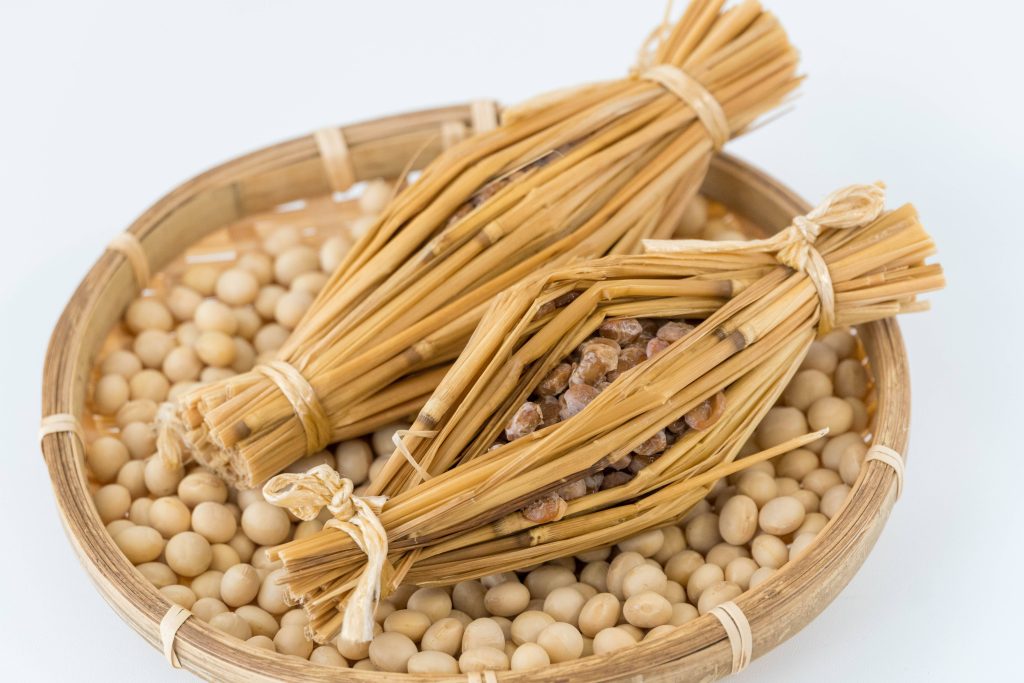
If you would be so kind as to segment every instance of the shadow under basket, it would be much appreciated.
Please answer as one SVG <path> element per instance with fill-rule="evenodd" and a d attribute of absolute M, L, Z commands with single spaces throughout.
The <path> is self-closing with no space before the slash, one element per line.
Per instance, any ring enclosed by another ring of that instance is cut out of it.
<path fill-rule="evenodd" d="M 337 184 L 327 171 L 315 137 L 311 135 L 262 149 L 224 164 L 180 185 L 139 217 L 128 230 L 140 240 L 152 272 L 161 270 L 212 231 L 289 202 L 325 197 Z M 803 553 L 763 583 L 734 599 L 751 624 L 753 657 L 761 656 L 808 624 L 848 583 L 878 538 L 896 497 L 896 475 L 888 465 L 867 461 L 844 506 Z M 103 597 L 151 646 L 161 649 L 160 622 L 172 604 L 129 563 L 109 536 L 94 507 L 87 481 L 83 444 L 69 431 L 45 436 L 42 449 L 63 523 L 77 555 Z M 62 413 L 84 416 L 92 368 L 108 334 L 139 290 L 129 261 L 121 254 L 109 250 L 94 265 L 69 302 L 54 331 L 46 358 L 43 389 L 43 415 Z M 499 681 L 707 680 L 730 674 L 734 652 L 722 623 L 709 613 L 679 627 L 674 633 L 624 650 L 526 672 L 498 672 Z M 466 675 L 442 677 L 329 668 L 252 647 L 193 617 L 178 629 L 174 648 L 183 667 L 206 679 L 222 681 L 414 681 L 467 680 Z M 355 181 L 398 176 L 433 159 L 453 134 L 471 129 L 479 112 L 479 105 L 462 105 L 422 111 L 341 127 Z M 909 419 L 908 364 L 898 325 L 890 320 L 857 328 L 875 380 L 875 403 L 871 429 L 876 441 L 905 453 Z M 777 181 L 731 156 L 715 157 L 702 192 L 771 233 L 811 207 Z"/>

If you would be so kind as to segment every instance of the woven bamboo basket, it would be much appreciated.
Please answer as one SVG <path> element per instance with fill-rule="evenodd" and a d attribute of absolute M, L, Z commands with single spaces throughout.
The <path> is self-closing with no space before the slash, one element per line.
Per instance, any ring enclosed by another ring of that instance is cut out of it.
<path fill-rule="evenodd" d="M 326 170 L 313 134 L 262 149 L 221 165 L 180 185 L 142 214 L 128 229 L 140 240 L 153 273 L 163 269 L 210 232 L 286 203 L 328 196 L 335 181 Z M 897 496 L 895 471 L 881 462 L 867 462 L 844 506 L 799 558 L 785 565 L 771 579 L 734 599 L 749 620 L 753 636 L 753 657 L 761 656 L 803 628 L 837 596 L 860 566 L 879 535 Z M 124 557 L 106 531 L 94 507 L 87 482 L 83 444 L 69 431 L 43 437 L 42 449 L 61 516 L 74 549 L 97 588 L 113 609 L 153 646 L 161 649 L 159 623 L 171 605 Z M 54 331 L 45 361 L 42 413 L 84 415 L 91 371 L 108 335 L 139 288 L 126 257 L 109 250 L 94 265 L 69 302 Z M 496 675 L 500 681 L 709 680 L 730 674 L 733 651 L 722 624 L 709 614 L 679 627 L 675 633 L 625 650 L 524 673 L 503 672 Z M 356 180 L 396 176 L 427 163 L 450 141 L 479 125 L 480 103 L 421 111 L 342 127 Z M 223 681 L 283 680 L 288 681 L 437 681 L 443 678 L 328 668 L 251 647 L 195 619 L 188 619 L 176 634 L 175 650 L 183 666 L 205 679 Z M 875 402 L 871 427 L 875 440 L 903 453 L 906 449 L 909 417 L 908 363 L 897 323 L 887 320 L 857 329 L 875 379 Z M 811 207 L 779 182 L 731 156 L 716 157 L 702 192 L 771 233 Z"/>

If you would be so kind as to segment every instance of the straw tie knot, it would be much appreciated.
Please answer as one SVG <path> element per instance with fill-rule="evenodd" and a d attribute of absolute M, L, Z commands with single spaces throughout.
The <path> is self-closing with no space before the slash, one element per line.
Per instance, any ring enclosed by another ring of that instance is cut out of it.
<path fill-rule="evenodd" d="M 688 252 L 719 253 L 723 252 L 746 253 L 773 253 L 780 263 L 807 275 L 818 293 L 820 304 L 819 332 L 824 333 L 832 329 L 835 323 L 835 295 L 833 282 L 827 264 L 815 245 L 823 229 L 852 229 L 870 224 L 882 214 L 885 202 L 885 187 L 880 183 L 851 185 L 831 193 L 816 207 L 806 215 L 795 217 L 787 228 L 767 239 L 714 241 L 698 240 L 643 240 L 646 253 L 673 253 Z"/>
<path fill-rule="evenodd" d="M 319 465 L 304 473 L 287 473 L 278 475 L 269 480 L 263 489 L 264 498 L 272 504 L 286 508 L 301 519 L 308 521 L 317 517 L 323 508 L 327 508 L 333 516 L 324 526 L 347 534 L 367 556 L 367 562 L 346 607 L 342 627 L 342 635 L 347 641 L 366 642 L 373 638 L 373 615 L 380 596 L 381 584 L 388 548 L 387 534 L 378 517 L 387 501 L 386 496 L 355 496 L 353 482 L 327 465 Z"/>
<path fill-rule="evenodd" d="M 329 417 L 311 384 L 295 367 L 285 361 L 275 360 L 258 365 L 254 370 L 271 380 L 277 387 L 290 404 L 303 429 L 306 439 L 306 453 L 311 454 L 324 448 L 331 441 L 332 431 Z"/>

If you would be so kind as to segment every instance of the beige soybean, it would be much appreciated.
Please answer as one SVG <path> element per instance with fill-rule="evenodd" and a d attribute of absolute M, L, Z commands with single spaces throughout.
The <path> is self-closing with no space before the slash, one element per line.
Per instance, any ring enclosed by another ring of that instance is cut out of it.
<path fill-rule="evenodd" d="M 549 666 L 551 662 L 550 658 L 544 648 L 532 642 L 523 644 L 518 646 L 510 659 L 510 669 L 513 671 L 526 671 Z"/>
<path fill-rule="evenodd" d="M 676 526 L 668 526 L 662 528 L 662 544 L 658 551 L 653 555 L 653 559 L 662 564 L 668 561 L 673 555 L 686 549 L 686 545 L 685 536 L 682 530 Z"/>
<path fill-rule="evenodd" d="M 687 623 L 695 619 L 699 616 L 696 607 L 689 603 L 676 603 L 672 605 L 672 615 L 669 622 L 670 625 L 677 626 Z"/>
<path fill-rule="evenodd" d="M 761 471 L 747 471 L 741 475 L 737 483 L 737 489 L 740 494 L 745 495 L 752 499 L 758 507 L 763 506 L 770 500 L 778 495 L 778 490 L 774 475 Z"/>
<path fill-rule="evenodd" d="M 168 540 L 164 551 L 167 563 L 177 574 L 187 577 L 196 577 L 207 570 L 212 559 L 212 553 L 209 542 L 202 536 L 194 532 L 187 531 L 176 534 Z"/>
<path fill-rule="evenodd" d="M 144 577 L 159 589 L 168 586 L 173 585 L 178 583 L 178 579 L 173 570 L 164 563 L 155 561 L 149 561 L 137 565 L 137 569 L 142 573 Z"/>
<path fill-rule="evenodd" d="M 601 655 L 610 653 L 628 648 L 636 645 L 636 641 L 630 633 L 623 629 L 614 627 L 610 627 L 604 629 L 595 635 L 593 645 L 594 654 Z"/>
<path fill-rule="evenodd" d="M 805 412 L 813 403 L 819 399 L 833 394 L 833 382 L 829 375 L 819 370 L 807 369 L 796 373 L 782 394 L 787 405 Z"/>
<path fill-rule="evenodd" d="M 525 585 L 517 581 L 506 581 L 487 590 L 484 596 L 484 604 L 490 614 L 505 617 L 513 617 L 523 612 L 530 600 L 530 591 Z"/>
<path fill-rule="evenodd" d="M 417 590 L 408 597 L 407 608 L 411 610 L 415 610 L 423 613 L 433 622 L 448 616 L 452 608 L 452 600 L 445 589 L 436 587 L 424 587 Z"/>
<path fill-rule="evenodd" d="M 220 597 L 223 602 L 232 607 L 238 607 L 249 604 L 255 599 L 261 586 L 260 578 L 255 568 L 248 564 L 236 564 L 225 571 L 220 583 Z"/>
<path fill-rule="evenodd" d="M 690 576 L 686 584 L 687 594 L 691 602 L 697 603 L 702 592 L 709 586 L 720 581 L 724 580 L 724 570 L 718 565 L 709 563 L 703 565 L 695 570 Z"/>
<path fill-rule="evenodd" d="M 232 312 L 236 320 L 237 326 L 234 339 L 237 351 L 238 341 L 243 341 L 248 342 L 252 340 L 255 334 L 263 326 L 263 320 L 256 309 L 254 305 L 245 305 L 232 308 Z M 236 368 L 238 360 L 236 351 L 236 362 L 232 364 L 232 368 Z M 253 358 L 255 355 L 255 350 L 249 345 Z"/>
<path fill-rule="evenodd" d="M 290 248 L 281 253 L 274 261 L 274 276 L 276 281 L 282 285 L 289 286 L 294 279 L 303 273 L 316 271 L 319 267 L 319 256 L 316 250 L 304 245 L 299 245 Z"/>
<path fill-rule="evenodd" d="M 458 661 L 459 669 L 462 673 L 468 673 L 486 671 L 503 671 L 509 669 L 509 658 L 504 650 L 490 647 L 483 647 L 464 651 L 460 656 Z"/>
<path fill-rule="evenodd" d="M 127 488 L 132 498 L 138 498 L 147 494 L 148 490 L 145 486 L 145 461 L 139 460 L 131 460 L 123 465 L 118 472 L 118 477 L 116 482 Z"/>
<path fill-rule="evenodd" d="M 662 546 L 664 542 L 664 532 L 660 529 L 655 528 L 635 535 L 618 543 L 618 548 L 624 552 L 636 552 L 646 558 L 654 556 Z"/>
<path fill-rule="evenodd" d="M 651 628 L 668 623 L 672 615 L 672 608 L 668 600 L 661 595 L 652 591 L 646 591 L 628 598 L 623 605 L 622 612 L 627 622 L 640 628 Z"/>
<path fill-rule="evenodd" d="M 867 451 L 867 447 L 863 445 L 858 446 L 852 446 L 846 449 L 840 459 L 838 471 L 842 481 L 848 485 L 852 485 L 857 479 L 863 466 Z"/>
<path fill-rule="evenodd" d="M 761 509 L 758 519 L 760 527 L 769 534 L 777 536 L 784 536 L 794 531 L 802 524 L 805 514 L 805 507 L 798 499 L 791 496 L 782 496 L 768 501 Z"/>
<path fill-rule="evenodd" d="M 779 458 L 776 468 L 778 476 L 789 477 L 799 481 L 810 472 L 819 467 L 819 459 L 816 453 L 806 449 L 797 449 L 786 454 Z"/>
<path fill-rule="evenodd" d="M 275 352 L 283 346 L 290 334 L 289 330 L 276 323 L 270 323 L 260 328 L 254 336 L 252 342 L 254 347 L 258 354 L 270 352 Z"/>
<path fill-rule="evenodd" d="M 147 498 L 134 499 L 129 509 L 128 519 L 138 525 L 149 526 L 149 518 L 148 513 L 153 501 Z"/>
<path fill-rule="evenodd" d="M 595 638 L 600 631 L 615 626 L 618 622 L 621 612 L 621 604 L 617 598 L 610 593 L 599 593 L 586 602 L 580 612 L 578 619 L 580 631 L 586 636 Z"/>
<path fill-rule="evenodd" d="M 193 615 L 203 621 L 209 622 L 215 615 L 229 611 L 229 608 L 217 598 L 207 597 L 197 599 L 190 609 L 193 613 Z"/>
<path fill-rule="evenodd" d="M 126 488 L 118 484 L 107 484 L 96 491 L 93 495 L 93 500 L 99 515 L 104 524 L 123 518 L 127 515 L 132 501 L 130 493 Z"/>
<path fill-rule="evenodd" d="M 725 543 L 718 543 L 706 555 L 706 562 L 710 564 L 714 564 L 724 569 L 735 558 L 749 556 L 749 552 L 746 546 L 732 545 Z"/>
<path fill-rule="evenodd" d="M 137 334 L 145 330 L 151 329 L 169 331 L 173 328 L 173 316 L 164 304 L 155 298 L 137 298 L 129 304 L 124 317 L 124 321 L 132 332 Z"/>
<path fill-rule="evenodd" d="M 226 502 L 228 497 L 228 489 L 224 481 L 211 472 L 204 470 L 197 470 L 184 477 L 178 487 L 178 496 L 189 508 L 193 508 L 203 502 L 210 501 L 220 503 Z"/>
<path fill-rule="evenodd" d="M 234 335 L 237 330 L 237 320 L 230 306 L 218 300 L 211 299 L 202 301 L 196 309 L 193 322 L 200 333 L 211 332 L 218 332 L 224 335 Z"/>
<path fill-rule="evenodd" d="M 550 624 L 555 623 L 555 619 L 548 613 L 537 610 L 527 610 L 516 616 L 512 622 L 510 632 L 512 642 L 517 645 L 530 642 L 536 642 L 539 633 Z"/>
<path fill-rule="evenodd" d="M 211 626 L 229 635 L 242 640 L 246 640 L 253 636 L 250 625 L 243 618 L 232 612 L 224 612 L 213 616 L 209 622 Z"/>
<path fill-rule="evenodd" d="M 133 459 L 143 459 L 154 453 L 156 449 L 156 435 L 152 425 L 137 421 L 133 421 L 122 427 L 119 437 Z"/>
<path fill-rule="evenodd" d="M 856 351 L 857 341 L 847 328 L 836 328 L 825 335 L 819 340 L 823 343 L 831 347 L 836 352 L 839 359 L 843 359 L 851 357 Z"/>
<path fill-rule="evenodd" d="M 404 634 L 414 642 L 419 642 L 431 624 L 429 617 L 421 612 L 409 609 L 394 610 L 383 622 L 383 628 L 385 632 L 396 632 Z"/>
<path fill-rule="evenodd" d="M 169 601 L 190 611 L 197 599 L 194 593 L 188 587 L 177 584 L 173 584 L 160 587 L 159 590 Z"/>
<path fill-rule="evenodd" d="M 576 577 L 574 572 L 564 567 L 547 564 L 530 571 L 524 579 L 524 583 L 530 591 L 531 597 L 545 599 L 549 593 L 556 588 L 576 584 Z"/>
<path fill-rule="evenodd" d="M 278 615 L 287 612 L 290 608 L 286 601 L 286 588 L 276 582 L 285 574 L 283 568 L 276 568 L 265 576 L 257 594 L 257 605 L 271 614 Z M 345 652 L 341 653 L 349 659 Z"/>
<path fill-rule="evenodd" d="M 668 579 L 660 566 L 653 566 L 649 564 L 643 564 L 632 568 L 623 578 L 621 591 L 625 598 L 647 591 L 652 591 L 660 594 L 664 592 Z"/>
<path fill-rule="evenodd" d="M 308 658 L 313 649 L 314 644 L 306 638 L 304 627 L 297 625 L 287 625 L 280 628 L 273 638 L 276 649 L 279 653 L 297 656 L 304 659 Z"/>
<path fill-rule="evenodd" d="M 274 311 L 274 319 L 283 327 L 290 330 L 295 329 L 306 312 L 312 306 L 314 295 L 306 291 L 296 291 L 292 290 L 278 298 Z"/>
<path fill-rule="evenodd" d="M 559 663 L 573 660 L 580 657 L 584 648 L 584 642 L 582 634 L 571 624 L 556 622 L 546 627 L 538 634 L 537 642 L 547 653 L 552 663 Z"/>
<path fill-rule="evenodd" d="M 645 564 L 645 558 L 637 552 L 623 552 L 615 557 L 610 564 L 608 570 L 606 578 L 606 583 L 608 591 L 620 599 L 624 598 L 622 591 L 622 583 L 627 573 L 635 567 Z"/>
<path fill-rule="evenodd" d="M 715 607 L 725 602 L 732 600 L 740 595 L 743 591 L 740 586 L 734 583 L 726 581 L 721 581 L 707 587 L 702 593 L 697 606 L 699 615 L 705 614 Z"/>
<path fill-rule="evenodd" d="M 739 494 L 730 498 L 722 508 L 719 518 L 719 532 L 722 538 L 728 543 L 736 545 L 745 544 L 752 539 L 757 530 L 758 508 L 753 499 L 743 494 Z"/>
<path fill-rule="evenodd" d="M 789 549 L 789 560 L 792 561 L 796 559 L 815 539 L 815 534 L 809 533 L 803 533 L 805 534 L 800 534 L 795 537 Z"/>
<path fill-rule="evenodd" d="M 368 655 L 371 662 L 381 670 L 394 673 L 406 673 L 408 660 L 417 653 L 416 644 L 404 634 L 396 632 L 385 632 L 374 638 L 369 646 Z"/>
<path fill-rule="evenodd" d="M 347 667 L 348 663 L 340 654 L 337 649 L 331 646 L 322 645 L 314 648 L 309 657 L 309 662 L 323 666 Z"/>
<path fill-rule="evenodd" d="M 796 408 L 790 407 L 774 407 L 768 412 L 755 431 L 755 437 L 761 449 L 767 449 L 804 434 L 809 431 L 804 413 Z"/>
<path fill-rule="evenodd" d="M 841 459 L 844 453 L 851 448 L 862 447 L 866 450 L 863 438 L 859 433 L 850 431 L 836 436 L 828 440 L 821 454 L 821 466 L 833 470 L 838 470 Z"/>
<path fill-rule="evenodd" d="M 412 655 L 407 662 L 407 671 L 411 674 L 460 674 L 459 662 L 449 653 L 437 651 L 423 651 Z"/>
<path fill-rule="evenodd" d="M 266 651 L 276 652 L 276 647 L 272 638 L 265 635 L 255 635 L 245 641 L 247 644 L 258 649 L 268 650 Z"/>
<path fill-rule="evenodd" d="M 464 629 L 462 643 L 462 650 L 464 651 L 476 648 L 492 647 L 503 651 L 505 640 L 505 636 L 500 624 L 492 618 L 481 618 L 471 621 Z"/>
<path fill-rule="evenodd" d="M 132 399 L 149 399 L 159 403 L 166 399 L 170 386 L 168 379 L 159 370 L 149 369 L 144 369 L 134 375 L 129 381 L 130 394 Z"/>
<path fill-rule="evenodd" d="M 776 569 L 782 566 L 788 559 L 788 551 L 784 542 L 777 537 L 766 534 L 762 534 L 754 539 L 751 545 L 751 553 L 754 560 L 762 568 L 766 567 Z"/>
<path fill-rule="evenodd" d="M 758 568 L 758 564 L 751 558 L 747 557 L 738 557 L 731 561 L 726 567 L 724 573 L 724 579 L 739 586 L 745 591 L 749 587 L 750 578 Z"/>
<path fill-rule="evenodd" d="M 150 525 L 158 531 L 165 538 L 170 538 L 179 533 L 189 530 L 191 523 L 191 514 L 188 508 L 178 498 L 165 496 L 154 500 L 149 512 Z"/>
<path fill-rule="evenodd" d="M 584 583 L 594 588 L 596 592 L 607 592 L 607 582 L 606 580 L 609 567 L 609 562 L 603 561 L 598 561 L 590 562 L 584 566 L 580 573 L 580 582 Z"/>
<path fill-rule="evenodd" d="M 705 512 L 698 515 L 686 523 L 684 531 L 687 545 L 694 550 L 701 553 L 705 553 L 722 540 L 719 531 L 719 516 L 711 512 Z"/>
<path fill-rule="evenodd" d="M 445 617 L 431 624 L 425 631 L 420 639 L 420 648 L 424 651 L 437 651 L 453 656 L 459 652 L 464 631 L 464 625 L 457 618 Z"/>
<path fill-rule="evenodd" d="M 110 436 L 102 436 L 91 442 L 88 446 L 86 454 L 86 461 L 95 479 L 101 484 L 110 483 L 116 479 L 120 470 L 130 459 L 130 455 L 126 447 L 118 440 Z"/>
<path fill-rule="evenodd" d="M 807 474 L 801 482 L 803 488 L 812 492 L 820 498 L 829 489 L 838 484 L 842 483 L 839 474 L 831 469 L 819 468 Z"/>
<path fill-rule="evenodd" d="M 230 568 L 234 566 L 242 563 L 241 557 L 236 550 L 229 545 L 222 543 L 211 544 L 212 558 L 210 567 L 214 570 L 225 572 Z"/>
<path fill-rule="evenodd" d="M 704 564 L 704 558 L 697 552 L 693 550 L 685 550 L 671 557 L 665 565 L 665 572 L 669 580 L 686 585 L 693 572 Z"/>
<path fill-rule="evenodd" d="M 105 529 L 112 538 L 121 531 L 135 525 L 130 519 L 121 519 L 116 519 L 105 525 Z"/>
<path fill-rule="evenodd" d="M 165 358 L 176 345 L 176 339 L 173 334 L 159 330 L 146 330 L 138 335 L 133 342 L 133 350 L 146 368 L 161 368 Z"/>
<path fill-rule="evenodd" d="M 93 393 L 93 406 L 99 414 L 108 416 L 113 415 L 129 400 L 131 392 L 128 379 L 119 374 L 106 374 L 98 380 Z"/>
<path fill-rule="evenodd" d="M 235 518 L 230 509 L 223 504 L 211 501 L 203 501 L 197 505 L 192 512 L 192 528 L 212 543 L 225 543 L 233 537 L 237 530 L 237 524 Z"/>
<path fill-rule="evenodd" d="M 831 434 L 839 434 L 849 431 L 852 426 L 853 418 L 853 410 L 849 403 L 841 398 L 834 396 L 826 396 L 816 400 L 807 411 L 807 420 L 812 430 L 819 430 L 827 427 Z"/>
<path fill-rule="evenodd" d="M 253 634 L 265 636 L 271 638 L 276 634 L 279 629 L 279 625 L 277 619 L 267 611 L 255 605 L 246 604 L 236 608 L 234 612 L 247 621 L 249 624 Z"/>
<path fill-rule="evenodd" d="M 202 370 L 202 363 L 192 348 L 187 346 L 179 346 L 169 352 L 163 361 L 162 370 L 169 380 L 173 382 L 193 381 L 197 380 Z"/>
<path fill-rule="evenodd" d="M 119 349 L 112 351 L 106 355 L 100 366 L 100 373 L 104 376 L 112 374 L 117 374 L 122 376 L 126 380 L 142 369 L 142 362 L 131 350 Z"/>
<path fill-rule="evenodd" d="M 549 614 L 557 621 L 577 625 L 580 614 L 586 602 L 586 597 L 572 586 L 566 586 L 553 589 L 544 600 L 543 611 Z"/>
<path fill-rule="evenodd" d="M 221 599 L 221 587 L 223 576 L 223 572 L 214 570 L 208 570 L 193 578 L 190 585 L 192 589 L 198 597 L 211 597 Z"/>
<path fill-rule="evenodd" d="M 291 530 L 291 524 L 286 511 L 264 501 L 259 501 L 247 506 L 242 512 L 242 527 L 247 536 L 255 542 L 263 545 L 272 546 L 286 541 Z"/>
<path fill-rule="evenodd" d="M 828 489 L 821 498 L 820 507 L 820 512 L 830 519 L 838 513 L 844 504 L 850 492 L 850 487 L 845 484 L 838 484 Z"/>
<path fill-rule="evenodd" d="M 320 265 L 321 270 L 327 273 L 333 272 L 341 263 L 351 246 L 350 240 L 345 235 L 337 235 L 329 238 L 321 245 L 319 253 Z"/>

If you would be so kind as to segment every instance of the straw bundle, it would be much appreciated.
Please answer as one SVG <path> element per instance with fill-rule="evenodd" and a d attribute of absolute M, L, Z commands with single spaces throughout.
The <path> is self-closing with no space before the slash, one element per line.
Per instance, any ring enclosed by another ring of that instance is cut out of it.
<path fill-rule="evenodd" d="M 396 197 L 336 271 L 275 361 L 244 374 L 199 388 L 182 398 L 175 424 L 165 425 L 161 453 L 172 460 L 176 451 L 167 435 L 173 426 L 196 458 L 240 486 L 254 486 L 310 452 L 415 412 L 429 397 L 454 358 L 460 353 L 493 296 L 542 267 L 583 257 L 636 251 L 645 237 L 668 237 L 682 210 L 701 184 L 712 152 L 778 104 L 797 86 L 796 54 L 776 19 L 751 0 L 723 12 L 724 0 L 695 0 L 675 25 L 662 25 L 657 43 L 630 77 L 548 95 L 506 112 L 502 127 L 462 142 L 429 166 L 419 179 Z"/>
<path fill-rule="evenodd" d="M 719 477 L 823 436 L 817 432 L 740 461 L 735 456 L 795 372 L 817 331 L 924 309 L 915 295 L 943 286 L 941 267 L 923 263 L 935 248 L 910 205 L 882 215 L 883 193 L 879 186 L 856 186 L 834 193 L 820 207 L 770 239 L 732 243 L 649 241 L 648 250 L 674 252 L 616 256 L 554 269 L 520 283 L 496 298 L 464 351 L 426 405 L 401 446 L 371 487 L 370 494 L 387 493 L 391 499 L 372 498 L 379 515 L 354 514 L 349 491 L 341 489 L 328 468 L 273 478 L 264 490 L 268 499 L 309 518 L 326 506 L 336 517 L 333 528 L 277 548 L 290 594 L 309 612 L 311 634 L 319 640 L 370 638 L 375 600 L 405 580 L 421 583 L 446 582 L 514 569 L 601 546 L 682 516 Z M 578 414 L 492 449 L 503 427 L 549 372 L 606 321 L 634 317 L 702 320 L 693 330 L 649 359 L 621 373 Z M 684 415 L 715 398 L 721 416 L 687 432 L 627 483 L 565 501 L 550 495 L 565 484 L 604 470 Z M 554 514 L 537 522 L 518 511 L 545 496 L 554 503 Z M 380 529 L 372 549 L 363 529 Z"/>

